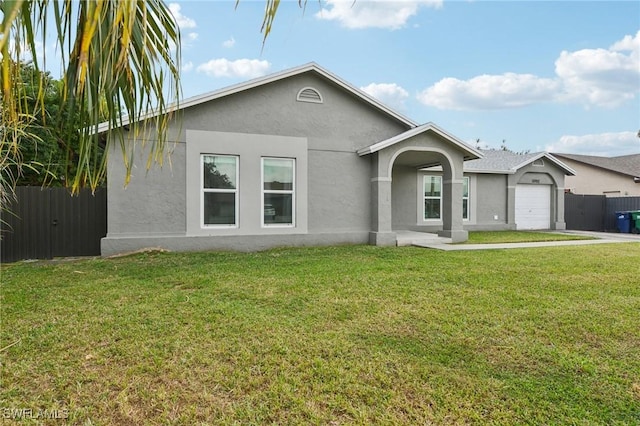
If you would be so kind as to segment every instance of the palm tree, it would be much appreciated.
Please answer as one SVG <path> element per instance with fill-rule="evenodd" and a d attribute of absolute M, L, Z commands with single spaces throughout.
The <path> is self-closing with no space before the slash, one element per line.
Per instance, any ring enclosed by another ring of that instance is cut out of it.
<path fill-rule="evenodd" d="M 34 118 L 26 108 L 27 93 L 20 85 L 19 73 L 25 60 L 31 60 L 37 72 L 40 66 L 36 52 L 39 40 L 46 47 L 48 30 L 53 32 L 57 48 L 60 52 L 64 104 L 59 110 L 80 116 L 79 149 L 74 155 L 68 155 L 72 163 L 65 168 L 74 172 L 64 180 L 74 193 L 86 185 L 94 189 L 103 181 L 106 172 L 106 158 L 110 149 L 98 138 L 98 125 L 106 116 L 109 129 L 120 147 L 127 172 L 125 183 L 129 181 L 134 148 L 125 143 L 124 130 L 120 125 L 126 115 L 130 124 L 127 129 L 135 134 L 145 123 L 139 119 L 149 115 L 158 132 L 149 152 L 147 168 L 156 163 L 162 165 L 165 153 L 166 132 L 172 109 L 178 106 L 180 98 L 180 31 L 174 18 L 163 0 L 80 0 L 76 1 L 40 0 L 5 0 L 0 3 L 3 24 L 0 30 L 0 50 L 2 54 L 0 74 L 1 97 L 0 104 L 0 210 L 4 210 L 15 186 L 16 178 L 10 172 L 30 165 L 21 158 L 20 141 L 25 137 Z M 271 30 L 281 0 L 265 0 L 265 12 L 261 30 L 264 35 L 263 44 Z M 44 103 L 46 85 L 41 83 L 36 102 Z M 301 9 L 307 0 L 298 0 Z"/>

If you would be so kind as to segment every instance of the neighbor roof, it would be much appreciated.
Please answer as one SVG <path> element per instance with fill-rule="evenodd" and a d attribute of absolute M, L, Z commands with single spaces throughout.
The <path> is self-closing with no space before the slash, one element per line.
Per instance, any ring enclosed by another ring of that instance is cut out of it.
<path fill-rule="evenodd" d="M 575 175 L 575 171 L 549 153 L 543 152 L 522 154 L 504 150 L 482 150 L 483 158 L 468 161 L 464 163 L 464 172 L 484 173 L 513 174 L 523 167 L 530 164 L 539 159 L 547 159 L 562 169 L 568 175 Z"/>
<path fill-rule="evenodd" d="M 179 104 L 173 104 L 164 112 L 166 113 L 187 108 L 263 85 L 297 75 L 309 72 L 314 72 L 322 76 L 343 89 L 404 124 L 412 128 L 418 126 L 418 123 L 397 112 L 329 71 L 323 68 L 313 61 L 306 64 L 230 86 L 211 92 L 182 100 Z M 102 133 L 109 130 L 109 122 L 103 122 L 98 127 L 98 133 Z M 152 118 L 158 115 L 158 112 L 152 112 L 140 118 L 140 120 Z M 130 123 L 129 119 L 125 117 L 120 126 L 124 126 Z"/>
<path fill-rule="evenodd" d="M 629 155 L 613 157 L 606 157 L 582 155 L 572 154 L 554 153 L 555 156 L 571 160 L 603 169 L 633 177 L 640 177 L 640 154 Z"/>

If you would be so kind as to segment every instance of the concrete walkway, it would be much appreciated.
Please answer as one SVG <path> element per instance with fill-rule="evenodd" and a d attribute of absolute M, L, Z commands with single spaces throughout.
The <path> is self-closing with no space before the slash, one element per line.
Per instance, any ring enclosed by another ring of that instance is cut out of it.
<path fill-rule="evenodd" d="M 573 240 L 540 242 L 520 243 L 480 244 L 452 244 L 451 239 L 437 236 L 439 235 L 410 231 L 397 231 L 397 246 L 409 246 L 409 245 L 446 251 L 473 250 L 481 250 L 523 248 L 586 245 L 636 242 L 640 244 L 640 235 L 636 234 L 603 233 L 599 232 L 581 231 L 545 231 L 548 233 L 555 233 L 581 235 L 588 236 L 594 238 L 589 240 Z"/>

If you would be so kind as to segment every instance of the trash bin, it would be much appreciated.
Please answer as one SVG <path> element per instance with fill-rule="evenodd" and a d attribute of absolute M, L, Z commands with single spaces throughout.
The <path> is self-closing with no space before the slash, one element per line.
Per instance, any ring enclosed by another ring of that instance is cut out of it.
<path fill-rule="evenodd" d="M 620 233 L 631 233 L 631 212 L 616 212 L 616 224 L 617 228 Z"/>
<path fill-rule="evenodd" d="M 640 210 L 636 210 L 638 211 L 630 211 L 631 217 L 631 225 L 630 223 L 632 233 L 640 233 Z"/>

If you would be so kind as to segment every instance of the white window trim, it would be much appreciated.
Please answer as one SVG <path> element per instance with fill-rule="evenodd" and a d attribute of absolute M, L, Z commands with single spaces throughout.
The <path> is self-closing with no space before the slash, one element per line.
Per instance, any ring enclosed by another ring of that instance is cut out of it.
<path fill-rule="evenodd" d="M 239 156 L 235 155 L 206 153 L 200 155 L 200 226 L 204 229 L 235 229 L 239 228 L 239 186 L 240 188 L 239 171 L 240 165 Z M 236 185 L 236 189 L 226 189 L 204 188 L 204 157 L 227 157 L 234 158 L 236 163 L 235 171 L 236 173 L 235 179 Z M 205 193 L 235 193 L 235 203 L 234 214 L 235 212 L 234 224 L 205 224 L 204 215 L 204 199 Z"/>
<path fill-rule="evenodd" d="M 469 221 L 471 217 L 471 204 L 470 200 L 471 196 L 471 181 L 469 176 L 464 176 L 462 180 L 467 182 L 467 195 L 465 198 L 464 193 L 464 182 L 463 185 L 463 204 L 465 199 L 467 200 L 467 216 L 465 219 L 464 214 L 464 209 L 463 212 L 463 221 Z"/>
<path fill-rule="evenodd" d="M 420 213 L 422 218 L 422 222 L 431 223 L 438 222 L 442 222 L 443 202 L 443 176 L 430 174 L 422 175 L 420 191 Z M 440 218 L 424 218 L 425 214 L 424 201 L 427 199 L 440 199 Z M 424 196 L 424 190 L 425 180 L 431 177 L 436 177 L 440 179 L 440 197 L 430 196 Z M 470 176 L 464 176 L 463 180 L 467 182 L 468 191 L 466 198 L 463 193 L 462 201 L 467 200 L 467 217 L 461 218 L 466 222 L 470 222 L 472 217 L 471 195 L 472 191 L 471 184 L 472 182 Z"/>
<path fill-rule="evenodd" d="M 296 228 L 296 172 L 296 158 L 280 157 L 261 157 L 261 177 L 260 181 L 261 195 L 260 209 L 261 225 L 262 228 Z M 264 190 L 264 159 L 268 160 L 270 159 L 277 160 L 288 160 L 292 162 L 293 169 L 292 190 Z M 292 223 L 288 224 L 279 224 L 281 223 L 269 224 L 264 222 L 264 194 L 292 194 Z"/>
<path fill-rule="evenodd" d="M 422 197 L 421 203 L 422 209 L 422 220 L 425 222 L 442 222 L 442 210 L 443 206 L 442 199 L 442 187 L 443 177 L 439 175 L 423 175 L 421 191 Z M 440 207 L 439 218 L 425 218 L 425 199 L 440 199 Z M 440 179 L 440 196 L 438 197 L 432 196 L 428 196 L 424 195 L 424 191 L 426 179 L 435 177 Z"/>

